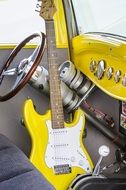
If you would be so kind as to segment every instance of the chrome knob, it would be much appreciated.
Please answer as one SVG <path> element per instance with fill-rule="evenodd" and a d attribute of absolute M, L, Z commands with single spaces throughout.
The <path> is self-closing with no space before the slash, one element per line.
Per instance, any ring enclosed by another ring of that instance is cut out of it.
<path fill-rule="evenodd" d="M 92 60 L 94 61 L 91 61 L 90 66 L 90 71 L 93 72 L 95 71 L 96 67 L 96 61 Z"/>
<path fill-rule="evenodd" d="M 115 82 L 118 83 L 120 79 L 121 73 L 121 71 L 119 70 L 117 71 L 116 72 L 114 78 Z"/>
<path fill-rule="evenodd" d="M 105 69 L 105 62 L 106 61 L 103 60 L 99 61 L 97 69 L 96 75 L 98 79 L 101 79 L 104 73 Z"/>
<path fill-rule="evenodd" d="M 123 77 L 122 82 L 123 86 L 126 86 L 126 73 Z"/>
<path fill-rule="evenodd" d="M 113 72 L 113 68 L 111 67 L 109 68 L 108 68 L 107 72 L 106 76 L 107 75 L 108 80 L 111 79 Z"/>
<path fill-rule="evenodd" d="M 110 151 L 109 147 L 105 145 L 104 145 L 100 146 L 100 147 L 98 151 L 100 156 L 105 157 L 109 155 Z"/>

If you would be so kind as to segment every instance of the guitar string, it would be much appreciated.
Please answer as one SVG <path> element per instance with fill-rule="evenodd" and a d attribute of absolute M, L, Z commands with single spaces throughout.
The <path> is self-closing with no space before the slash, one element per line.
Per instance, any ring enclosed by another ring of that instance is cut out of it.
<path fill-rule="evenodd" d="M 55 129 L 52 128 L 53 133 L 54 135 L 53 134 L 54 144 L 54 161 L 55 165 L 62 165 L 60 164 L 64 163 L 68 161 L 66 160 L 65 159 L 65 157 L 61 156 L 64 154 L 62 152 L 63 148 L 64 147 L 60 146 L 61 145 L 63 144 L 60 142 L 64 142 L 64 134 L 63 136 L 61 135 L 57 135 L 60 133 L 57 133 L 57 130 L 55 134 Z M 50 43 L 50 49 L 48 49 L 49 56 L 50 54 L 51 56 L 50 58 L 52 58 L 52 53 L 53 51 L 53 55 L 56 55 L 57 51 L 57 49 L 53 47 L 56 47 L 55 40 L 53 39 L 52 41 L 52 38 L 56 38 L 55 37 L 54 25 L 53 21 L 51 21 L 52 25 L 52 26 L 51 30 L 49 27 L 48 32 L 49 35 L 46 37 L 51 37 L 46 39 L 49 40 L 51 39 Z M 69 149 L 66 149 L 65 154 L 66 155 L 66 150 L 68 155 L 68 151 L 69 153 L 70 154 L 70 152 L 68 150 Z M 48 26 L 50 27 L 50 22 Z M 62 130 L 61 134 L 63 132 Z M 59 146 L 56 146 L 58 145 L 59 143 Z M 52 35 L 53 33 L 53 37 Z M 70 155 L 68 157 L 69 158 Z M 67 156 L 66 158 L 66 159 L 67 159 Z M 56 60 L 57 62 L 57 59 Z"/>
<path fill-rule="evenodd" d="M 56 146 L 55 147 L 55 152 L 56 164 L 59 165 L 60 165 L 65 162 L 62 151 L 64 149 L 62 148 L 64 147 L 60 146 L 64 141 L 64 134 L 63 136 L 61 135 L 57 135 L 60 133 L 56 133 L 54 137 L 54 143 Z M 56 50 L 58 49 L 54 48 L 53 51 L 53 52 L 56 56 Z M 53 37 L 55 35 L 54 30 L 53 28 L 53 32 L 51 29 L 50 31 L 49 29 L 50 33 L 52 32 L 54 33 Z M 52 49 L 53 43 L 50 44 L 52 45 L 51 47 Z M 55 45 L 54 43 L 55 47 L 56 47 L 56 43 Z M 63 130 L 61 133 L 62 135 Z M 65 154 L 67 153 L 65 152 L 64 152 Z M 58 145 L 59 143 L 59 146 L 56 145 Z M 68 152 L 67 149 L 66 151 Z M 55 43 L 55 41 L 53 42 Z M 51 51 L 52 53 L 52 50 Z"/>

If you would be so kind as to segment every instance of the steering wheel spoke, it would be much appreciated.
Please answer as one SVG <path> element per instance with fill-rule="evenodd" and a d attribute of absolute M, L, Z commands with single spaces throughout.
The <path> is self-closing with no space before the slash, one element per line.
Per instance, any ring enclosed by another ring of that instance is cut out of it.
<path fill-rule="evenodd" d="M 18 75 L 14 84 L 11 89 L 12 90 L 14 90 L 16 87 L 17 86 L 19 85 L 25 74 L 23 71 L 22 73 L 18 74 Z"/>
<path fill-rule="evenodd" d="M 17 68 L 11 68 L 13 69 L 6 70 L 2 72 L 2 76 L 6 76 L 9 75 L 10 76 L 17 75 Z"/>

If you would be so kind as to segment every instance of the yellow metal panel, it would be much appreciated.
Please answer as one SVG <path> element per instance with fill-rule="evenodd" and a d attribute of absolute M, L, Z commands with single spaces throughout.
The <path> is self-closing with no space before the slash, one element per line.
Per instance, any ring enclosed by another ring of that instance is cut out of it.
<path fill-rule="evenodd" d="M 18 45 L 16 44 L 0 44 L 0 48 L 1 50 L 8 49 L 13 49 Z M 35 44 L 28 44 L 23 47 L 25 48 L 30 49 L 34 48 L 33 49 L 37 47 L 37 45 Z"/>
<path fill-rule="evenodd" d="M 77 68 L 80 70 L 92 81 L 102 90 L 109 95 L 117 99 L 123 100 L 126 101 L 126 87 L 122 85 L 122 80 L 125 73 L 126 75 L 126 42 L 120 40 L 109 38 L 97 36 L 90 35 L 84 34 L 86 35 L 81 35 L 74 38 L 72 42 L 73 46 L 73 53 L 72 51 L 73 60 Z M 92 60 L 95 60 L 97 63 L 101 60 L 105 60 L 106 66 L 102 79 L 98 79 L 95 71 L 94 73 L 90 71 L 90 64 Z M 113 75 L 111 79 L 109 80 L 107 79 L 106 72 L 109 67 L 113 67 Z M 114 75 L 117 70 L 121 70 L 121 75 L 120 80 L 117 84 L 114 79 Z"/>
<path fill-rule="evenodd" d="M 55 4 L 57 8 L 57 12 L 55 14 L 54 19 L 55 25 L 56 39 L 56 43 L 58 48 L 66 48 L 68 47 L 67 34 L 65 19 L 63 7 L 62 2 L 61 0 L 59 1 L 60 0 L 55 0 Z"/>

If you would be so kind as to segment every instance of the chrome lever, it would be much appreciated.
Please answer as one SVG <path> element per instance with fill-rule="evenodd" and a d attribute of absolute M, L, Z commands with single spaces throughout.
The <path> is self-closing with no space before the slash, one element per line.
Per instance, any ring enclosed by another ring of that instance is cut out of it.
<path fill-rule="evenodd" d="M 94 176 L 98 176 L 100 173 L 101 165 L 100 167 L 103 157 L 105 157 L 109 155 L 110 151 L 109 147 L 105 145 L 103 145 L 99 148 L 99 152 L 98 150 L 100 156 L 97 163 L 95 167 L 92 175 Z"/>

